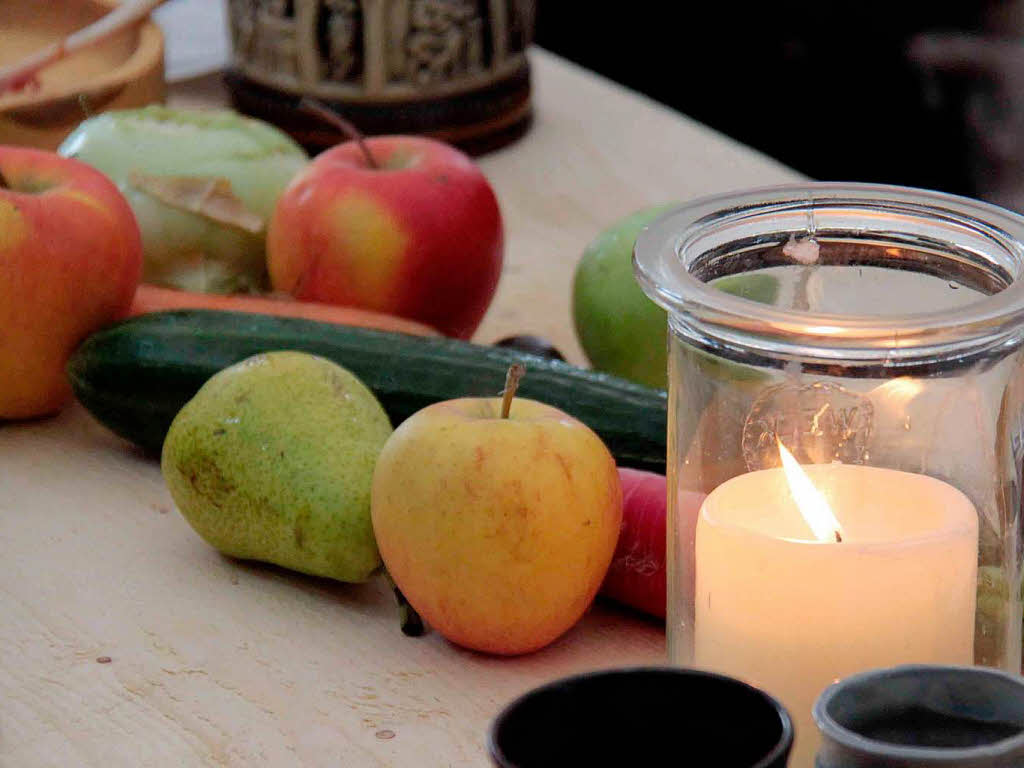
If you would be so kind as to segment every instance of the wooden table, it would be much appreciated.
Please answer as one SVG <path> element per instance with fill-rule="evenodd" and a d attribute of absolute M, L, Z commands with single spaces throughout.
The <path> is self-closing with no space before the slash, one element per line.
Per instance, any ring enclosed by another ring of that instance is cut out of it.
<path fill-rule="evenodd" d="M 435 635 L 413 640 L 400 635 L 389 594 L 381 583 L 349 586 L 222 558 L 201 541 L 175 512 L 156 465 L 94 422 L 77 406 L 56 418 L 32 423 L 0 425 L 0 767 L 55 766 L 484 766 L 486 725 L 499 708 L 518 693 L 557 676 L 592 668 L 663 661 L 661 626 L 601 604 L 560 641 L 528 658 L 499 659 L 461 651 Z M 798 178 L 792 171 L 681 116 L 543 52 L 534 51 L 536 123 L 525 140 L 479 161 L 495 186 L 505 217 L 508 257 L 498 296 L 477 337 L 484 343 L 520 331 L 541 334 L 582 363 L 571 325 L 569 302 L 572 271 L 585 242 L 614 219 L 646 204 Z M 173 88 L 172 103 L 209 105 L 224 98 L 215 80 L 207 79 Z"/>

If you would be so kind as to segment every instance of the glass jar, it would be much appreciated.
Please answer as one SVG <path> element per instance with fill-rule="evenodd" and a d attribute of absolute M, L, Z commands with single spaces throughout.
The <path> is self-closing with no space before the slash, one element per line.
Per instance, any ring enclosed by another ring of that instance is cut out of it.
<path fill-rule="evenodd" d="M 869 668 L 908 663 L 977 663 L 1016 672 L 1021 671 L 1021 505 L 1024 308 L 1024 218 L 995 206 L 939 193 L 876 185 L 806 183 L 697 200 L 661 217 L 639 236 L 633 260 L 643 289 L 669 312 L 668 553 L 667 629 L 670 661 L 742 677 L 779 696 L 795 716 L 798 743 L 794 766 L 813 744 L 800 745 L 815 697 L 833 680 Z"/>

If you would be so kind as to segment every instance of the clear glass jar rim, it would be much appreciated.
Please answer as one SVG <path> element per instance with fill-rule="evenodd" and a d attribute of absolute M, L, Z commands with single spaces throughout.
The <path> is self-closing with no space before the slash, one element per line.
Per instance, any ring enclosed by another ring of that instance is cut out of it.
<path fill-rule="evenodd" d="M 678 320 L 702 328 L 820 349 L 911 350 L 976 342 L 994 343 L 1024 327 L 1024 217 L 996 205 L 950 194 L 901 186 L 832 182 L 809 182 L 759 188 L 700 198 L 665 213 L 643 230 L 637 238 L 633 257 L 635 274 L 644 292 Z M 686 252 L 699 235 L 726 218 L 776 208 L 793 210 L 835 207 L 845 204 L 878 206 L 880 210 L 913 212 L 925 217 L 943 217 L 981 231 L 1005 250 L 1013 262 L 1012 281 L 1005 289 L 962 307 L 922 313 L 857 316 L 782 309 L 719 291 L 690 273 L 688 266 L 699 255 Z"/>

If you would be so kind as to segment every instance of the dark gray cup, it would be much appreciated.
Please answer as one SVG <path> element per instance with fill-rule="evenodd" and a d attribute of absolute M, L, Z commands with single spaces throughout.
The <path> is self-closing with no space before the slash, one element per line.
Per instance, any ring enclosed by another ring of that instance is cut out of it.
<path fill-rule="evenodd" d="M 843 680 L 827 688 L 815 703 L 813 713 L 823 741 L 816 763 L 817 768 L 1019 768 L 1024 765 L 1024 682 L 1018 677 L 982 667 L 927 666 L 905 666 L 865 672 Z"/>
<path fill-rule="evenodd" d="M 559 680 L 527 693 L 507 706 L 492 723 L 488 746 L 495 764 L 501 768 L 535 768 L 581 766 L 713 766 L 717 768 L 785 768 L 794 733 L 789 715 L 776 700 L 759 690 L 734 679 L 714 674 L 671 667 L 646 667 L 600 671 Z"/>

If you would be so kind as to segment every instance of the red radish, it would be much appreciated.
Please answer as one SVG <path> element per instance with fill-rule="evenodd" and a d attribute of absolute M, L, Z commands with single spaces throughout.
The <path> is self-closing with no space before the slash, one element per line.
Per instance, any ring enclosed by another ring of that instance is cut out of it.
<path fill-rule="evenodd" d="M 627 468 L 618 468 L 623 495 L 623 520 L 618 544 L 600 593 L 605 596 L 644 612 L 664 618 L 666 609 L 666 479 L 663 475 Z"/>
<path fill-rule="evenodd" d="M 665 477 L 654 473 L 619 467 L 618 471 L 623 494 L 623 520 L 617 547 L 599 594 L 644 612 L 662 618 L 666 616 L 666 514 L 667 498 Z M 679 564 L 683 574 L 693 575 L 692 561 L 687 561 L 685 551 L 692 551 L 697 516 L 707 494 L 680 490 L 678 508 L 677 534 L 684 543 L 683 562 Z"/>

